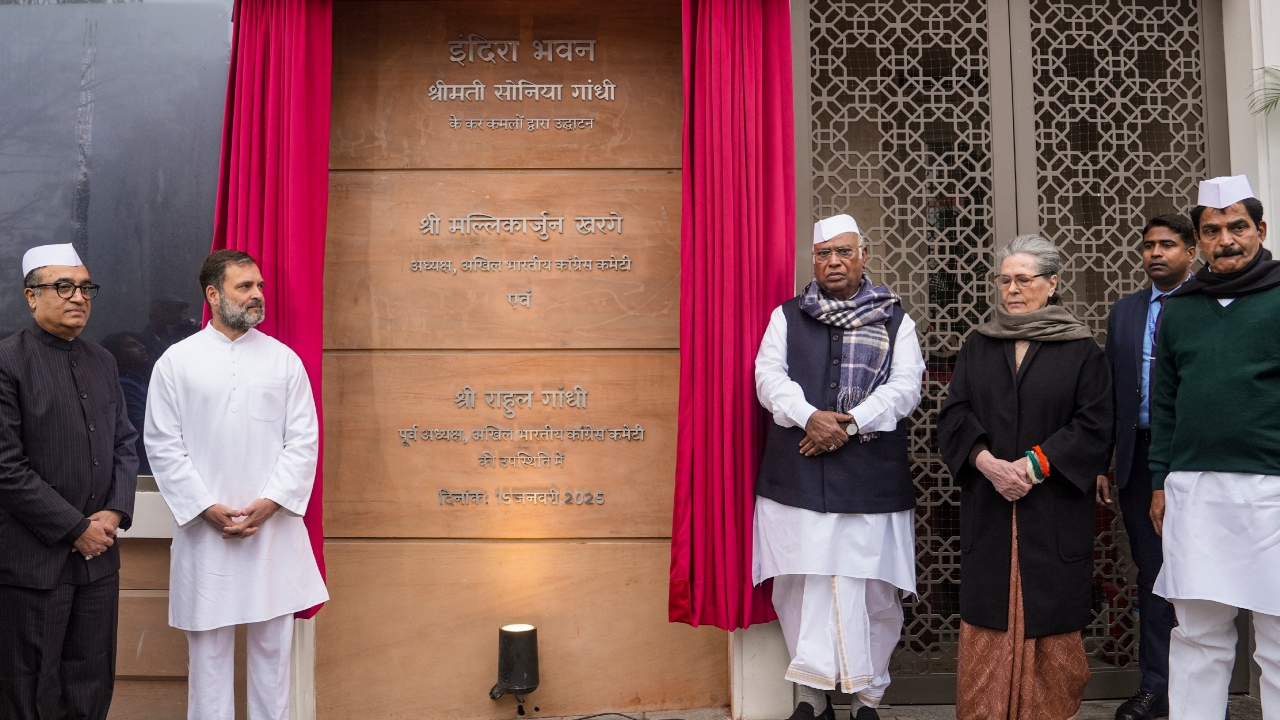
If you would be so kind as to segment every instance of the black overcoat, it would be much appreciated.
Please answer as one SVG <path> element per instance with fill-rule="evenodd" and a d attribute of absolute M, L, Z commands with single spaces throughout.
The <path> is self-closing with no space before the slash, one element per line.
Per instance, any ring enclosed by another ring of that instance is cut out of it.
<path fill-rule="evenodd" d="M 937 438 L 944 460 L 961 490 L 961 618 L 970 625 L 1007 631 L 1013 507 L 967 459 L 975 443 L 983 442 L 997 458 L 1014 462 L 1038 444 L 1050 461 L 1051 476 L 1017 502 L 1019 550 L 1027 638 L 1081 631 L 1091 620 L 1095 477 L 1108 471 L 1113 439 L 1113 400 L 1109 369 L 1103 352 L 1092 339 L 1057 342 L 1032 342 L 1015 376 L 1015 342 L 972 333 L 958 355 L 947 398 L 939 411 Z"/>

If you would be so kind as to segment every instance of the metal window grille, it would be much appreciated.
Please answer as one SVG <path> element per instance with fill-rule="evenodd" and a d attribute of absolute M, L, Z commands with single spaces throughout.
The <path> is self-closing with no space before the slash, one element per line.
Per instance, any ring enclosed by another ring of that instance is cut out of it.
<path fill-rule="evenodd" d="M 813 200 L 816 217 L 847 211 L 855 215 L 872 249 L 869 270 L 903 296 L 921 331 L 928 368 L 924 397 L 912 421 L 911 450 L 919 501 L 916 515 L 918 596 L 905 602 L 905 633 L 891 669 L 897 674 L 954 673 L 959 624 L 959 497 L 933 440 L 937 411 L 963 338 L 987 315 L 989 292 L 985 279 L 992 242 L 991 116 L 986 0 L 840 2 L 816 0 L 810 5 Z"/>
<path fill-rule="evenodd" d="M 959 497 L 935 444 L 935 420 L 959 348 L 969 332 L 989 315 L 992 296 L 986 277 L 994 238 L 992 142 L 1011 142 L 1010 138 L 993 138 L 988 0 L 809 0 L 812 206 L 814 218 L 847 211 L 857 218 L 872 249 L 869 270 L 900 294 L 918 324 L 928 368 L 922 403 L 911 420 L 911 454 L 919 501 L 916 518 L 918 597 L 905 602 L 905 631 L 891 669 L 898 676 L 954 672 L 959 628 Z M 1200 23 L 1195 0 L 1030 0 L 1034 96 L 1012 99 L 1034 107 L 1037 176 L 1016 181 L 1038 188 L 1041 230 L 1063 248 L 1069 261 L 1063 276 L 1064 302 L 1102 336 L 1110 303 L 1144 284 L 1136 250 L 1136 232 L 1151 215 L 1186 210 L 1207 163 L 1200 77 Z M 1136 667 L 1135 576 L 1118 516 L 1100 510 L 1095 558 L 1095 619 L 1084 635 L 1095 666 Z"/>
<path fill-rule="evenodd" d="M 1102 337 L 1110 304 L 1148 284 L 1136 250 L 1139 230 L 1155 215 L 1188 211 L 1193 204 L 1198 181 L 1206 176 L 1206 134 L 1202 94 L 1201 37 L 1198 3 L 1193 0 L 1034 0 L 1030 2 L 1039 221 L 1042 232 L 1065 251 L 1063 303 Z M 1118 513 L 1100 508 L 1096 525 L 1093 622 L 1085 632 L 1085 645 L 1096 666 L 1137 667 L 1136 574 Z"/>

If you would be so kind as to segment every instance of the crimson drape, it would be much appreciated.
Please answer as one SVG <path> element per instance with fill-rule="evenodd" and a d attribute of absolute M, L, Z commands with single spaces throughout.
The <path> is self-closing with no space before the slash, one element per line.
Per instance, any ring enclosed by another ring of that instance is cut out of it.
<path fill-rule="evenodd" d="M 754 588 L 751 583 L 753 488 L 763 443 L 764 414 L 754 394 L 754 358 L 772 310 L 794 294 L 795 226 L 794 128 L 789 5 L 787 0 L 683 0 L 684 116 L 681 279 L 681 370 L 669 606 L 669 620 L 732 630 L 775 618 L 766 587 Z"/>
<path fill-rule="evenodd" d="M 297 352 L 308 373 L 319 411 L 321 407 L 324 255 L 327 209 L 332 31 L 332 0 L 236 0 L 213 242 L 212 250 L 228 248 L 246 251 L 257 259 L 266 282 L 266 318 L 260 328 Z M 322 512 L 322 471 L 319 467 L 305 520 L 320 570 L 324 575 Z M 302 618 L 314 617 L 320 606 L 297 614 Z"/>

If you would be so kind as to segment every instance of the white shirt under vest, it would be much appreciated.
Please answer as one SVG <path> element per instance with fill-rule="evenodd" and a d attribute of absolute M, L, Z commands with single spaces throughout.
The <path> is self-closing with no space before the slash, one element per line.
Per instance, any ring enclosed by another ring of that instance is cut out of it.
<path fill-rule="evenodd" d="M 211 325 L 169 348 L 154 366 L 147 402 L 145 445 L 157 483 L 176 520 L 171 559 L 169 622 L 174 628 L 195 631 L 262 621 L 303 610 L 328 600 L 302 517 L 310 499 L 318 460 L 319 426 L 308 376 L 298 356 L 282 343 L 253 329 L 234 342 Z M 199 515 L 214 503 L 240 510 L 259 498 L 270 498 L 282 507 L 251 536 L 244 539 L 225 539 Z"/>
<path fill-rule="evenodd" d="M 785 505 L 757 496 L 754 518 L 753 549 L 753 583 L 781 575 L 832 575 L 885 581 L 909 593 L 915 593 L 914 511 L 908 510 L 893 513 L 869 514 L 822 513 Z M 903 318 L 896 335 L 888 379 L 851 411 L 860 434 L 894 431 L 898 423 L 912 413 L 920 401 L 925 366 L 913 319 L 908 315 Z M 773 312 L 756 358 L 755 373 L 758 399 L 781 427 L 805 427 L 811 414 L 818 409 L 804 399 L 803 389 L 788 374 L 787 351 L 787 321 L 781 306 Z"/>

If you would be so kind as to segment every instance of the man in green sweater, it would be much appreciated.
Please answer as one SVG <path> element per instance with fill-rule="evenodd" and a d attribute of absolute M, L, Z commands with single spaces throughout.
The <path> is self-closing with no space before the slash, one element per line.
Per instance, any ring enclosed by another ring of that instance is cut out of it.
<path fill-rule="evenodd" d="M 1210 720 L 1224 717 L 1237 637 L 1234 622 L 1239 607 L 1253 611 L 1264 716 L 1280 713 L 1280 265 L 1262 245 L 1267 233 L 1262 204 L 1254 197 L 1246 177 L 1240 176 L 1202 181 L 1198 204 L 1191 213 L 1202 257 L 1209 264 L 1170 296 L 1156 321 L 1156 371 L 1152 397 L 1150 467 L 1153 479 L 1152 520 L 1163 536 L 1164 564 L 1153 591 L 1173 602 L 1179 625 L 1172 631 L 1169 662 L 1170 720 Z"/>

